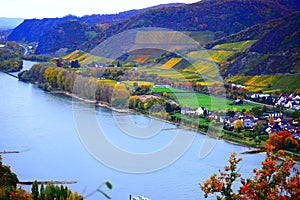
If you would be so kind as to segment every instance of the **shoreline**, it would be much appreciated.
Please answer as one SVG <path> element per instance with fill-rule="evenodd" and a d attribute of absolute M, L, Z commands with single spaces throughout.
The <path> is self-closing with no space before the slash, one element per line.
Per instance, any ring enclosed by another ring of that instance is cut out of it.
<path fill-rule="evenodd" d="M 221 137 L 217 137 L 195 128 L 189 127 L 189 126 L 178 123 L 164 119 L 149 115 L 149 114 L 142 113 L 135 110 L 129 109 L 123 109 L 115 108 L 103 102 L 98 102 L 95 100 L 90 100 L 79 97 L 76 95 L 70 92 L 64 91 L 52 91 L 48 93 L 65 95 L 90 104 L 94 104 L 100 107 L 106 108 L 112 111 L 120 113 L 125 113 L 138 114 L 143 115 L 150 118 L 175 125 L 180 126 L 179 129 L 193 131 L 199 134 L 205 135 L 211 138 L 213 138 L 217 140 L 222 140 L 233 145 L 244 147 L 248 147 L 246 148 L 250 149 L 242 152 L 238 152 L 241 154 L 254 154 L 251 152 L 257 151 L 257 155 L 258 153 L 262 153 L 266 152 L 262 149 L 253 147 L 240 143 L 226 139 Z"/>

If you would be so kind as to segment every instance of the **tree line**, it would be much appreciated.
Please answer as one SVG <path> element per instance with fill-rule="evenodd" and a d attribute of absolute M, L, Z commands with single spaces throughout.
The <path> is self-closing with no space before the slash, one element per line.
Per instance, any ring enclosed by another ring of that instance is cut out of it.
<path fill-rule="evenodd" d="M 21 50 L 19 46 L 14 42 L 7 42 L 4 48 L 0 48 L 0 71 L 7 72 L 15 72 L 20 71 L 23 67 L 23 62 L 21 58 Z"/>
<path fill-rule="evenodd" d="M 67 69 L 57 67 L 53 64 L 49 63 L 45 63 L 43 64 L 37 64 L 32 67 L 29 71 L 24 71 L 19 74 L 19 79 L 22 81 L 34 83 L 40 85 L 38 86 L 47 91 L 62 91 L 72 93 L 81 98 L 98 102 L 106 103 L 118 108 L 127 106 L 130 94 L 128 88 L 121 84 L 111 81 L 106 81 L 100 80 L 94 77 L 88 77 Z"/>

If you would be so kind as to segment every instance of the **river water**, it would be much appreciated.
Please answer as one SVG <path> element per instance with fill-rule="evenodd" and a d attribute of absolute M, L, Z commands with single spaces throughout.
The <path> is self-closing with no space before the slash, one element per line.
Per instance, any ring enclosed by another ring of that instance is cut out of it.
<path fill-rule="evenodd" d="M 89 148 L 83 145 L 77 130 L 74 118 L 74 107 L 72 98 L 59 94 L 48 93 L 31 84 L 21 82 L 14 78 L 0 72 L 0 105 L 0 131 L 0 151 L 9 151 L 16 150 L 22 152 L 18 154 L 2 154 L 4 163 L 10 165 L 12 170 L 16 173 L 21 181 L 38 180 L 76 180 L 76 184 L 68 185 L 71 189 L 85 195 L 94 191 L 103 181 L 110 181 L 113 186 L 112 191 L 102 188 L 115 200 L 128 199 L 130 195 L 143 195 L 151 199 L 202 199 L 203 195 L 197 183 L 201 183 L 226 165 L 231 152 L 237 152 L 238 156 L 243 158 L 239 171 L 246 176 L 252 176 L 252 169 L 259 166 L 265 156 L 260 154 L 256 155 L 242 155 L 241 152 L 248 149 L 219 140 L 216 145 L 205 158 L 200 159 L 198 155 L 203 143 L 208 137 L 201 134 L 197 134 L 192 144 L 184 154 L 174 163 L 162 169 L 152 172 L 135 174 L 120 171 L 112 168 L 100 162 L 89 152 Z M 178 130 L 162 131 L 151 137 L 142 139 L 129 136 L 116 123 L 116 114 L 107 108 L 95 107 L 88 103 L 75 101 L 76 107 L 83 110 L 93 108 L 97 120 L 112 143 L 122 149 L 133 152 L 147 153 L 162 148 L 173 140 Z M 142 115 L 130 114 L 122 114 L 140 127 L 145 128 L 152 122 L 160 122 Z M 99 193 L 95 193 L 90 199 L 105 199 Z M 24 69 L 28 68 L 34 63 L 24 60 Z M 164 128 L 175 128 L 175 125 L 163 124 Z M 193 131 L 184 131 L 192 135 Z"/>

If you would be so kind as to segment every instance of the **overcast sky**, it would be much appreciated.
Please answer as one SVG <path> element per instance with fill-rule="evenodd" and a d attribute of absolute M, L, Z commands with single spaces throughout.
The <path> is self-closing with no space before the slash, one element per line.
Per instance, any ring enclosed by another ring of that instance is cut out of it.
<path fill-rule="evenodd" d="M 192 3 L 200 0 L 0 0 L 0 17 L 20 18 L 24 18 L 28 19 L 33 18 L 60 17 L 70 14 L 78 16 L 81 16 L 89 14 L 113 14 L 124 11 L 134 9 L 144 8 L 156 5 L 168 3 L 174 3 L 178 2 L 183 3 Z"/>

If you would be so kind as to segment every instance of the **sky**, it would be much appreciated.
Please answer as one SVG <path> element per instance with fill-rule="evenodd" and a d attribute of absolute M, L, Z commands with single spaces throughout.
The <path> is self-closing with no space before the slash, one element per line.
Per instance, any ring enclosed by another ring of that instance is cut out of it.
<path fill-rule="evenodd" d="M 144 8 L 156 5 L 170 3 L 193 3 L 201 0 L 0 0 L 0 17 L 33 19 L 31 18 L 46 18 L 61 17 L 65 16 L 69 14 L 80 16 L 91 14 L 113 14 L 133 9 L 137 9 Z"/>

